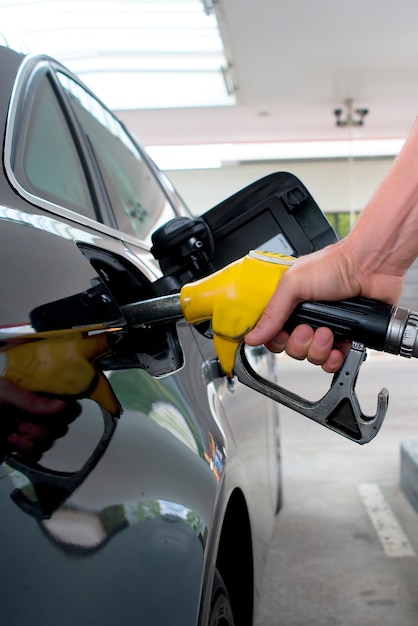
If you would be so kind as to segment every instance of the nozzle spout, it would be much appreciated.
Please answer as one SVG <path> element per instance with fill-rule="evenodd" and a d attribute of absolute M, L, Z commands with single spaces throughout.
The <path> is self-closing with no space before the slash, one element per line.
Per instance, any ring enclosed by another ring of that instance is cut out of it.
<path fill-rule="evenodd" d="M 158 322 L 174 321 L 183 317 L 179 292 L 174 294 L 166 295 L 121 306 L 120 309 L 128 325 L 136 328 Z"/>

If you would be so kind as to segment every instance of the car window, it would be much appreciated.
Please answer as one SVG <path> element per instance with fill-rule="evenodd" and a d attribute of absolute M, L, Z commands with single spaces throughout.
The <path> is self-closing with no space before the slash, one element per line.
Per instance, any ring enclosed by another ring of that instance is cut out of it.
<path fill-rule="evenodd" d="M 168 221 L 174 214 L 173 210 L 160 186 L 136 145 L 116 118 L 96 99 L 66 74 L 58 72 L 57 76 L 68 97 L 88 139 L 100 169 L 119 229 L 147 242 L 158 224 Z"/>
<path fill-rule="evenodd" d="M 43 74 L 32 93 L 30 112 L 25 110 L 25 123 L 20 128 L 26 128 L 26 132 L 21 131 L 15 144 L 15 151 L 19 154 L 13 159 L 16 166 L 15 174 L 22 186 L 35 195 L 55 204 L 68 208 L 96 220 L 95 210 L 77 150 L 64 115 L 47 76 Z"/>

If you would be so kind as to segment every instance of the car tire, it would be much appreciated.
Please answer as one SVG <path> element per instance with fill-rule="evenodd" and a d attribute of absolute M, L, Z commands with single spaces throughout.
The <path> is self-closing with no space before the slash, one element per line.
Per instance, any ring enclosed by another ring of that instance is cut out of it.
<path fill-rule="evenodd" d="M 215 570 L 213 585 L 212 589 L 211 606 L 209 621 L 207 626 L 234 626 L 234 620 L 231 606 L 226 586 L 219 571 Z"/>

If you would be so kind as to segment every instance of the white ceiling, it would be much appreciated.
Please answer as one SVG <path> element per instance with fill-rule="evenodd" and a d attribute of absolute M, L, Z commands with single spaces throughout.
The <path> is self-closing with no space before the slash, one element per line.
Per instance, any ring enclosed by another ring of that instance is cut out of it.
<path fill-rule="evenodd" d="M 184 156 L 197 166 L 197 144 L 204 144 L 204 158 L 213 156 L 214 162 L 264 159 L 295 154 L 303 142 L 309 141 L 309 155 L 319 149 L 319 142 L 345 143 L 353 155 L 355 140 L 399 140 L 405 137 L 418 109 L 418 0 L 213 0 L 235 90 L 236 106 L 168 108 L 169 95 L 185 91 L 178 74 L 173 87 L 173 76 L 159 70 L 158 81 L 167 97 L 164 108 L 117 111 L 119 115 L 164 168 L 152 150 L 159 146 L 171 146 L 178 167 L 181 146 L 195 146 Z M 206 17 L 199 1 L 183 0 L 178 14 L 172 13 L 175 0 L 0 0 L 0 31 L 11 26 L 29 41 L 32 50 L 45 52 L 60 59 L 89 83 L 83 69 L 83 56 L 91 48 L 97 63 L 114 72 L 109 82 L 114 94 L 126 89 L 126 76 L 130 79 L 130 95 L 136 97 L 142 93 L 156 91 L 146 76 L 148 69 L 140 64 L 162 62 L 155 50 L 161 50 L 161 35 L 168 37 L 164 62 L 175 63 L 179 56 L 170 46 L 171 28 L 178 22 L 184 33 L 181 43 L 184 80 L 192 75 L 196 93 L 205 91 L 187 64 L 194 60 L 192 52 L 187 52 L 190 38 L 203 38 Z M 363 127 L 337 128 L 333 111 L 350 98 L 356 108 L 368 108 Z M 193 29 L 186 31 L 186 15 L 191 10 L 201 14 Z M 95 34 L 101 34 L 103 40 L 97 45 Z M 386 154 L 395 154 L 399 148 L 391 148 Z M 153 18 L 144 15 L 147 6 Z"/>
<path fill-rule="evenodd" d="M 227 64 L 215 14 L 211 10 L 205 11 L 202 0 L 0 0 L 0 38 L 31 53 L 47 54 L 60 61 L 76 74 L 110 107 L 116 109 L 142 109 L 226 105 L 234 104 L 236 98 L 226 90 Z"/>
<path fill-rule="evenodd" d="M 418 0 L 231 0 L 215 0 L 216 10 L 236 89 L 237 106 L 231 107 L 161 110 L 123 111 L 118 114 L 146 145 L 191 144 L 338 140 L 346 137 L 367 139 L 404 138 L 418 110 Z M 355 107 L 369 108 L 364 127 L 349 130 L 335 126 L 334 108 L 342 107 L 347 98 L 353 98 Z"/>

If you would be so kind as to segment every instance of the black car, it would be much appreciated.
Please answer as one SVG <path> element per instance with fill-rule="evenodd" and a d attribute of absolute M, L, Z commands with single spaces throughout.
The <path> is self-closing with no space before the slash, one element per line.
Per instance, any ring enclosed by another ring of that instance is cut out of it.
<path fill-rule="evenodd" d="M 3 46 L 0 50 L 0 118 L 3 166 L 0 175 L 0 242 L 2 297 L 0 306 L 1 502 L 1 621 L 10 626 L 137 625 L 160 625 L 252 624 L 262 580 L 263 565 L 281 499 L 277 404 L 223 374 L 214 350 L 209 322 L 192 327 L 182 321 L 169 321 L 129 328 L 122 312 L 127 305 L 178 291 L 184 283 L 205 276 L 268 240 L 296 255 L 322 245 L 316 225 L 305 237 L 310 199 L 301 184 L 290 175 L 276 174 L 244 190 L 197 219 L 192 218 L 169 183 L 112 113 L 64 67 L 46 56 L 26 56 Z M 247 357 L 262 376 L 273 380 L 276 374 L 274 358 L 262 348 L 247 349 Z M 286 228 L 275 218 L 283 214 Z"/>

